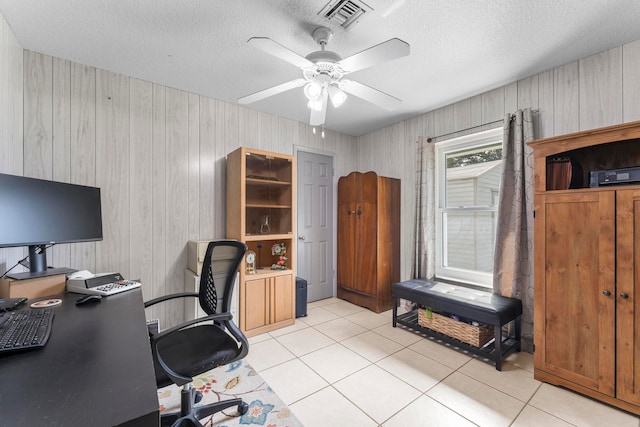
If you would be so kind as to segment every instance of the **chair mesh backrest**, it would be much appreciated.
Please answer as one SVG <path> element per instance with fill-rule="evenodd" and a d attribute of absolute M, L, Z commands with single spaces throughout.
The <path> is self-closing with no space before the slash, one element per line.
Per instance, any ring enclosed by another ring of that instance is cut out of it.
<path fill-rule="evenodd" d="M 243 258 L 247 247 L 244 243 L 230 240 L 212 241 L 208 245 L 202 269 L 199 293 L 199 299 L 200 305 L 204 312 L 210 315 L 216 313 L 225 312 L 229 311 L 232 294 L 239 265 Z"/>
<path fill-rule="evenodd" d="M 205 277 L 206 282 L 204 288 L 205 292 L 204 293 L 205 304 L 211 309 L 213 313 L 217 312 L 217 303 L 218 301 L 217 292 L 214 281 L 212 268 L 207 268 L 207 273 Z M 207 314 L 212 314 L 211 312 Z"/>

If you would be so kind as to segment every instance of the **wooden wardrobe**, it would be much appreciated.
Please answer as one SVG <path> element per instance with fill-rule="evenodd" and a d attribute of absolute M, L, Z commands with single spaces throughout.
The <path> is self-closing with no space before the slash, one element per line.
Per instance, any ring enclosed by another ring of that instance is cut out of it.
<path fill-rule="evenodd" d="M 400 179 L 382 177 L 373 172 L 362 173 L 353 172 L 338 180 L 337 251 L 337 297 L 367 308 L 378 313 L 392 308 L 391 285 L 400 280 Z"/>
<path fill-rule="evenodd" d="M 534 310 L 534 379 L 569 388 L 640 416 L 640 182 L 636 174 L 640 164 L 640 122 L 631 122 L 609 127 L 549 138 L 531 142 L 535 166 L 534 225 L 534 275 L 535 279 Z M 561 187 L 552 179 L 558 159 L 568 159 L 572 169 L 581 179 Z"/>

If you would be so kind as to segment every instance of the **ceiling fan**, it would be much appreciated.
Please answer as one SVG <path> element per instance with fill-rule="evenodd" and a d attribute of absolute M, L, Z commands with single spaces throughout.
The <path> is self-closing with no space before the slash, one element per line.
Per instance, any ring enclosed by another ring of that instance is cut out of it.
<path fill-rule="evenodd" d="M 266 37 L 254 37 L 248 40 L 249 44 L 281 59 L 301 68 L 303 77 L 265 89 L 238 99 L 239 104 L 250 104 L 274 95 L 296 88 L 304 87 L 304 93 L 308 100 L 308 106 L 311 110 L 310 119 L 310 126 L 324 125 L 329 98 L 336 109 L 346 100 L 348 93 L 388 110 L 394 110 L 400 106 L 402 100 L 358 82 L 342 78 L 348 74 L 384 62 L 409 55 L 410 49 L 409 44 L 399 39 L 394 38 L 343 59 L 338 54 L 324 49 L 332 36 L 332 31 L 326 27 L 319 27 L 314 30 L 312 36 L 321 49 L 311 53 L 304 57 Z"/>

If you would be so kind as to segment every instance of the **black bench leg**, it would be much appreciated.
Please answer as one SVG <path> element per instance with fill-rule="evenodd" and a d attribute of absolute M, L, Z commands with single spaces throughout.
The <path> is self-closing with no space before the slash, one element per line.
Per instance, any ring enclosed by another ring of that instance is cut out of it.
<path fill-rule="evenodd" d="M 519 315 L 515 320 L 515 339 L 517 340 L 517 344 L 516 351 L 519 352 L 521 351 L 521 318 Z"/>
<path fill-rule="evenodd" d="M 495 353 L 494 357 L 495 362 L 496 370 L 501 371 L 502 369 L 502 330 L 501 326 L 494 326 L 495 338 Z"/>
<path fill-rule="evenodd" d="M 396 327 L 397 323 L 396 321 L 397 317 L 398 305 L 398 298 L 393 297 L 393 305 L 392 326 L 395 327 Z"/>

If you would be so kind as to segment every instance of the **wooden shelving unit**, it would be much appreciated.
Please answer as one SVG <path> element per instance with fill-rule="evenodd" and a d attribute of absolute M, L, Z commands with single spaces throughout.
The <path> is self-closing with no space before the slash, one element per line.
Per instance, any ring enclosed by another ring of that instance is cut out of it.
<path fill-rule="evenodd" d="M 256 253 L 256 274 L 248 274 L 243 263 L 240 272 L 240 291 L 239 326 L 247 336 L 252 336 L 286 326 L 291 325 L 295 322 L 295 241 L 294 237 L 295 223 L 296 186 L 295 179 L 295 160 L 293 156 L 245 148 L 240 148 L 227 155 L 227 237 L 245 242 L 250 250 Z M 286 270 L 271 269 L 278 259 L 271 254 L 271 249 L 274 244 L 284 244 L 287 250 Z"/>

